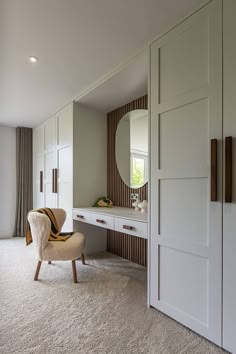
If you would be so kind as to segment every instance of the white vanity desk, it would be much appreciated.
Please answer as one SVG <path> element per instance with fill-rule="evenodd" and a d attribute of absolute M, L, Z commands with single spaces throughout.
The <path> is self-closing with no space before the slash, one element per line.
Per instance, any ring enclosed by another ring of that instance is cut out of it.
<path fill-rule="evenodd" d="M 123 233 L 147 239 L 148 231 L 148 213 L 142 213 L 139 211 L 135 211 L 131 208 L 119 207 L 115 207 L 109 208 L 99 208 L 95 207 L 85 208 L 77 208 L 73 209 L 73 219 L 81 222 L 98 226 L 104 228 L 109 229 Z"/>

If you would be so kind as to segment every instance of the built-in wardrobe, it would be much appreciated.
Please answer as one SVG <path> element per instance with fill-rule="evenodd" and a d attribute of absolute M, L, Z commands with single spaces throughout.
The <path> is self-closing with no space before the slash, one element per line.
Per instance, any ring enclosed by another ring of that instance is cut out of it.
<path fill-rule="evenodd" d="M 33 181 L 33 203 L 34 208 L 46 207 L 55 208 L 62 208 L 66 211 L 67 215 L 66 221 L 63 227 L 63 231 L 77 230 L 77 226 L 73 220 L 73 207 L 87 207 L 92 205 L 98 197 L 106 194 L 107 179 L 106 176 L 106 165 L 107 143 L 106 145 L 107 128 L 106 115 L 93 109 L 84 106 L 75 102 L 71 102 L 42 123 L 33 129 L 33 170 L 34 174 Z M 91 253 L 95 250 L 97 252 L 106 250 L 106 231 L 99 229 L 93 229 L 86 238 L 87 244 L 86 253 Z"/>
<path fill-rule="evenodd" d="M 151 161 L 150 177 L 151 213 L 149 248 L 149 301 L 151 305 L 229 351 L 236 352 L 236 198 L 236 118 L 235 114 L 236 70 L 236 24 L 235 20 L 236 8 L 235 0 L 213 0 L 150 45 L 151 64 L 150 73 Z"/>

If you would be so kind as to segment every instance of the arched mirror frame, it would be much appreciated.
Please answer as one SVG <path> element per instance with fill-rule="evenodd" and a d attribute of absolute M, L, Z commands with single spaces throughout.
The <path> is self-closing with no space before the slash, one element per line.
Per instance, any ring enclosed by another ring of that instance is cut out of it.
<path fill-rule="evenodd" d="M 125 114 L 119 121 L 116 131 L 115 151 L 116 163 L 120 176 L 124 183 L 129 187 L 133 189 L 141 189 L 148 181 L 148 109 L 135 109 Z"/>
<path fill-rule="evenodd" d="M 127 186 L 120 177 L 119 172 L 116 165 L 115 152 L 115 144 L 116 130 L 119 122 L 125 114 L 133 110 L 138 109 L 148 109 L 148 97 L 149 96 L 145 95 L 107 114 L 107 195 L 114 203 L 114 205 L 126 207 L 132 207 L 132 201 L 130 198 L 131 193 L 137 193 L 140 200 L 148 200 L 148 182 L 142 187 L 138 189 L 134 189 Z"/>

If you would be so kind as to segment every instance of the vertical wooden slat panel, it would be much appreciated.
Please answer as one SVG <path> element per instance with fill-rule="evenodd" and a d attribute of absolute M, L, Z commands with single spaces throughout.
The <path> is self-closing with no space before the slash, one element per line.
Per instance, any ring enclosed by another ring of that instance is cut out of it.
<path fill-rule="evenodd" d="M 139 194 L 139 199 L 142 200 L 147 199 L 147 195 L 148 189 L 147 184 L 139 189 L 133 189 L 128 187 L 123 181 L 120 176 L 116 165 L 115 152 L 115 139 L 117 127 L 122 117 L 127 113 L 135 109 L 148 109 L 148 97 L 146 95 L 129 103 L 107 114 L 107 164 L 108 162 L 107 171 L 107 196 L 113 201 L 115 206 L 132 207 L 132 202 L 129 195 L 133 192 Z M 132 236 L 108 230 L 107 245 L 107 250 L 120 256 L 142 265 L 146 266 L 147 262 L 146 257 L 146 240 Z"/>

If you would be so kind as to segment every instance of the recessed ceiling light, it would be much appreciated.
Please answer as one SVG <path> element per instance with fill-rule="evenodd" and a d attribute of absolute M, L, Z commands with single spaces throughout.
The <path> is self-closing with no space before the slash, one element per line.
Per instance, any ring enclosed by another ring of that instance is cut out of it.
<path fill-rule="evenodd" d="M 29 61 L 33 63 L 35 63 L 39 61 L 39 59 L 37 57 L 33 56 L 29 56 Z"/>

